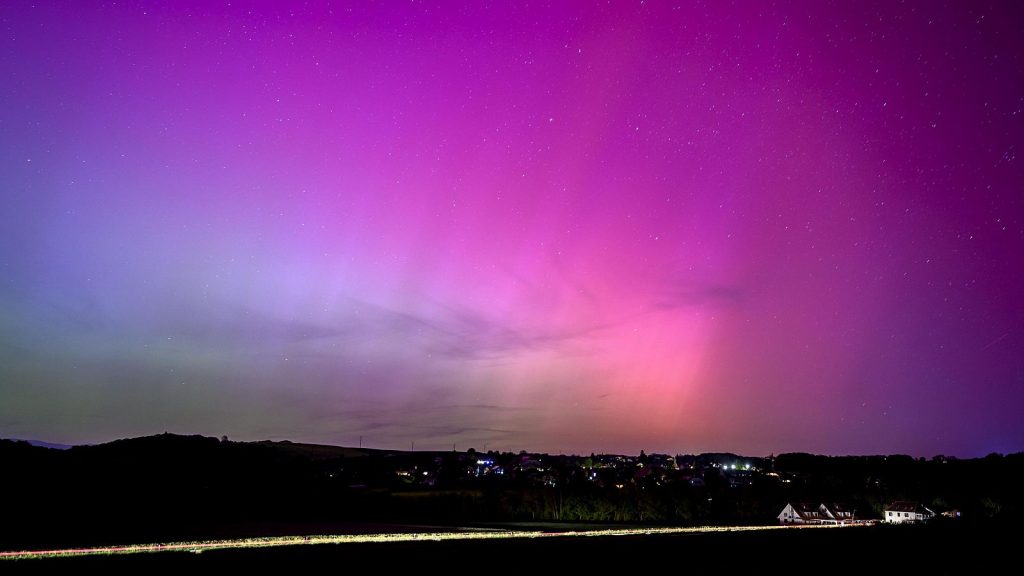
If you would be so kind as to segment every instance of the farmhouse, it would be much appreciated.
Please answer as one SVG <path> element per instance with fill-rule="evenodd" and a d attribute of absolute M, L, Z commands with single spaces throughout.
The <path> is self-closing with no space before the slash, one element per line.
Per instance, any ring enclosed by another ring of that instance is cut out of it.
<path fill-rule="evenodd" d="M 906 501 L 898 501 L 889 505 L 884 508 L 884 520 L 892 524 L 924 522 L 935 516 L 933 511 L 916 502 Z"/>

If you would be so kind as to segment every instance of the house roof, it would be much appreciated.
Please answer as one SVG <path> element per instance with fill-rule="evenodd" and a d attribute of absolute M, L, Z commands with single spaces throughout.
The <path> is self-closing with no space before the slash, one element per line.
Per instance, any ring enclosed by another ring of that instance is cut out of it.
<path fill-rule="evenodd" d="M 792 503 L 791 505 L 795 513 L 802 518 L 819 518 L 824 517 L 820 509 L 819 505 L 808 503 Z"/>
<path fill-rule="evenodd" d="M 912 501 L 897 501 L 890 504 L 884 508 L 884 511 L 888 511 L 912 513 L 933 514 L 932 511 L 916 502 Z"/>
<path fill-rule="evenodd" d="M 830 514 L 837 517 L 842 516 L 852 516 L 856 513 L 854 509 L 844 504 L 832 502 L 834 503 L 827 503 L 823 504 Z"/>

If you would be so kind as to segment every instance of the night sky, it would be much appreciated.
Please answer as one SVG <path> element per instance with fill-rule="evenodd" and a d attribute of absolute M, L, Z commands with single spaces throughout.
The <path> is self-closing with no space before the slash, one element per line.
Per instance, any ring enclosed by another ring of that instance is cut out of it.
<path fill-rule="evenodd" d="M 168 431 L 352 445 L 386 448 L 531 450 L 565 452 L 897 453 L 970 456 L 1024 450 L 1024 163 L 1024 13 L 1020 2 L 744 2 L 480 3 L 27 2 L 6 0 L 0 14 L 0 436 L 79 444 Z"/>

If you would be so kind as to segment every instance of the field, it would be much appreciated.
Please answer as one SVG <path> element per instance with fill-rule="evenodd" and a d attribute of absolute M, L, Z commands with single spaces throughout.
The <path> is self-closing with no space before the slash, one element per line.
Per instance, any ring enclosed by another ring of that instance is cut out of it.
<path fill-rule="evenodd" d="M 4 569 L 36 567 L 71 568 L 118 566 L 142 568 L 160 566 L 285 566 L 352 565 L 380 569 L 448 569 L 547 571 L 552 569 L 605 568 L 622 565 L 647 568 L 716 569 L 723 571 L 788 571 L 786 567 L 845 573 L 864 572 L 888 573 L 896 571 L 896 563 L 948 574 L 964 569 L 972 571 L 1007 558 L 1008 552 L 996 544 L 998 535 L 993 527 L 944 526 L 864 527 L 638 534 L 627 530 L 595 536 L 578 532 L 555 537 L 536 531 L 523 532 L 521 537 L 435 540 L 421 534 L 414 539 L 390 539 L 377 537 L 377 541 L 357 542 L 348 537 L 322 543 L 300 539 L 283 546 L 244 548 L 206 548 L 185 546 L 181 550 L 154 552 L 3 561 Z"/>

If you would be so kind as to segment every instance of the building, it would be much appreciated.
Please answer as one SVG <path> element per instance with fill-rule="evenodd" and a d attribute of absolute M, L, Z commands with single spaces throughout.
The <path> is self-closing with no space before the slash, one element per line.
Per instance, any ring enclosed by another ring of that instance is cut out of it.
<path fill-rule="evenodd" d="M 778 516 L 780 523 L 785 524 L 820 524 L 823 517 L 820 509 L 820 505 L 815 505 L 807 503 L 788 503 Z"/>
<path fill-rule="evenodd" d="M 855 522 L 855 510 L 844 505 L 835 503 L 826 504 L 789 503 L 777 517 L 782 524 L 806 525 L 835 524 L 843 524 Z"/>
<path fill-rule="evenodd" d="M 904 501 L 898 501 L 889 505 L 884 508 L 884 521 L 894 524 L 924 522 L 935 516 L 933 511 L 916 502 Z"/>
<path fill-rule="evenodd" d="M 821 505 L 827 510 L 825 511 L 840 524 L 854 521 L 856 518 L 855 510 L 841 503 L 829 503 Z"/>

